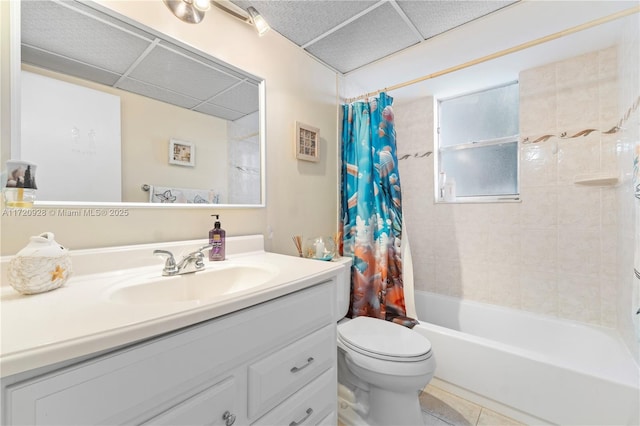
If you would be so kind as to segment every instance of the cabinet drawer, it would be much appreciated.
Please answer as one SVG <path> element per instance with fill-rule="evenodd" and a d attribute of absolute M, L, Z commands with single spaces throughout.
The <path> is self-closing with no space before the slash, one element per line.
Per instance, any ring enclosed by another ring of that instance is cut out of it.
<path fill-rule="evenodd" d="M 225 425 L 228 418 L 234 418 L 237 413 L 237 407 L 235 406 L 236 394 L 236 385 L 234 377 L 229 377 L 223 381 L 201 392 L 143 424 L 146 425 L 170 426 L 179 425 Z"/>
<path fill-rule="evenodd" d="M 252 424 L 258 426 L 258 425 L 269 426 L 277 425 L 282 426 L 293 426 L 325 424 L 328 419 L 335 418 L 330 413 L 335 413 L 337 401 L 337 387 L 336 370 L 332 368 L 301 389 L 288 399 Z"/>
<path fill-rule="evenodd" d="M 264 413 L 319 375 L 320 373 L 334 365 L 337 356 L 336 333 L 336 325 L 333 323 L 287 346 L 265 358 L 249 366 L 248 372 L 249 394 L 249 417 L 254 418 Z"/>

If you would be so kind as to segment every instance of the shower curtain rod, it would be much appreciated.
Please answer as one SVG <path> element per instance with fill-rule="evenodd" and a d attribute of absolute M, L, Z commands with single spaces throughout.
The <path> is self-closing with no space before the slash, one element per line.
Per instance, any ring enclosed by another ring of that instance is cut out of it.
<path fill-rule="evenodd" d="M 346 103 L 351 103 L 358 100 L 365 99 L 378 94 L 382 92 L 386 92 L 405 87 L 431 79 L 463 69 L 494 59 L 532 47 L 547 42 L 591 28 L 624 17 L 640 12 L 640 5 L 597 19 L 563 30 L 537 39 L 514 46 L 461 64 L 430 74 L 408 81 L 394 85 L 355 97 L 346 99 Z"/>

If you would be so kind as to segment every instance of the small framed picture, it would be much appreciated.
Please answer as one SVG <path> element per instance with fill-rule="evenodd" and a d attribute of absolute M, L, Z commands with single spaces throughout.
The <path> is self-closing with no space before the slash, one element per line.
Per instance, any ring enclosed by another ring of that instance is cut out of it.
<path fill-rule="evenodd" d="M 296 121 L 295 145 L 296 155 L 296 159 L 315 162 L 319 162 L 319 146 L 320 142 L 319 129 Z"/>
<path fill-rule="evenodd" d="M 179 165 L 193 167 L 195 166 L 195 147 L 193 143 L 171 138 L 169 146 L 169 163 Z"/>

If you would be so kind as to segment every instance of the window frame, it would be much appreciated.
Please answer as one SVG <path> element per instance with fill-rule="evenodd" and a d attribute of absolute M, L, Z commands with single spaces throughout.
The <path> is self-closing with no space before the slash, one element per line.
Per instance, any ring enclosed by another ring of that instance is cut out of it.
<path fill-rule="evenodd" d="M 512 85 L 519 85 L 519 80 L 513 80 L 505 83 L 442 98 L 436 98 L 435 136 L 434 140 L 435 144 L 434 154 L 434 191 L 435 203 L 440 204 L 488 203 L 505 203 L 521 202 L 520 193 L 520 146 L 519 142 L 520 134 L 497 138 L 484 140 L 480 140 L 467 143 L 441 147 L 441 124 L 441 108 L 442 102 L 495 89 Z M 499 195 L 457 196 L 455 200 L 451 201 L 445 201 L 440 195 L 440 188 L 439 181 L 441 158 L 441 152 L 463 150 L 506 144 L 509 143 L 516 143 L 516 194 Z"/>

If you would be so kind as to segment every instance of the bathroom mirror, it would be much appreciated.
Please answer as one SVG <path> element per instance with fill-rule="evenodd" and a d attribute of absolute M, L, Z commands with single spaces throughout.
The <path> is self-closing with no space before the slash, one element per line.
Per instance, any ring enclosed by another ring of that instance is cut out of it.
<path fill-rule="evenodd" d="M 92 2 L 35 0 L 20 3 L 20 46 L 22 69 L 16 91 L 20 97 L 19 119 L 20 138 L 11 142 L 11 158 L 37 163 L 37 204 L 94 205 L 98 203 L 151 207 L 179 206 L 183 207 L 264 206 L 264 111 L 265 81 L 125 17 L 117 16 L 105 7 Z"/>

